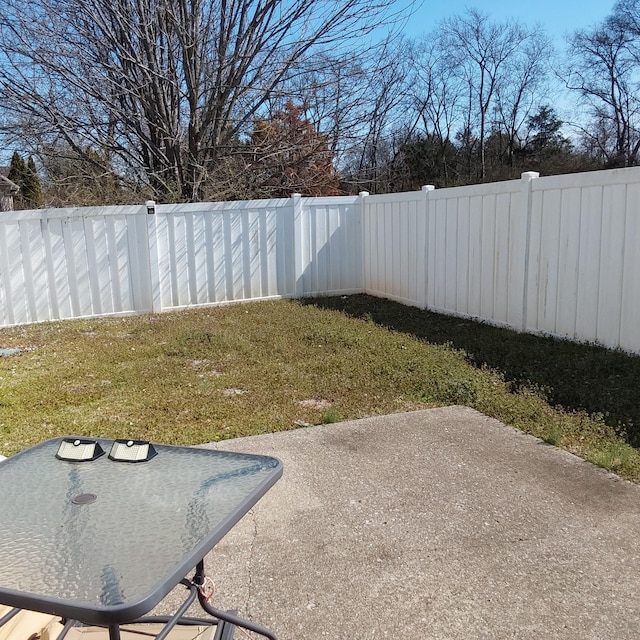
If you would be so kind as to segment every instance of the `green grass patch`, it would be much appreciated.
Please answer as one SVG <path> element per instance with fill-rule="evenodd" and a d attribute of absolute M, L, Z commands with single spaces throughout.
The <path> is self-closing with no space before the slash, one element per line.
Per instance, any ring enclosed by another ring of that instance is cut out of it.
<path fill-rule="evenodd" d="M 166 443 L 189 444 L 295 428 L 301 424 L 318 424 L 445 405 L 464 404 L 580 455 L 627 478 L 640 481 L 639 433 L 640 411 L 634 397 L 640 382 L 640 358 L 593 347 L 520 334 L 426 312 L 365 295 L 298 301 L 273 301 L 184 311 L 157 315 L 41 324 L 0 330 L 0 348 L 22 348 L 21 354 L 0 358 L 0 453 L 8 455 L 46 438 L 69 434 L 147 439 Z"/>

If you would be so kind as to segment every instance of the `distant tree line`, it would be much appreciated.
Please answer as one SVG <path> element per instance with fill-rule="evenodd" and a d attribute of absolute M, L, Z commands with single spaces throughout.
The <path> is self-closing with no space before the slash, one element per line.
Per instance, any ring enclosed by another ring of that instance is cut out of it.
<path fill-rule="evenodd" d="M 152 198 L 164 202 L 288 196 L 292 191 L 310 195 L 411 190 L 428 183 L 441 187 L 513 178 L 528 169 L 550 174 L 637 165 L 640 160 L 640 0 L 619 0 L 603 23 L 569 36 L 567 52 L 559 59 L 544 31 L 507 19 L 496 20 L 476 9 L 447 18 L 417 40 L 408 40 L 397 33 L 407 12 L 384 0 L 191 0 L 7 0 L 0 21 L 0 46 L 5 56 L 0 67 L 0 135 L 29 159 L 30 172 L 43 183 L 28 205 L 116 204 Z M 21 194 L 29 193 L 28 178 L 20 178 Z M 573 106 L 574 114 L 563 114 L 562 104 Z"/>

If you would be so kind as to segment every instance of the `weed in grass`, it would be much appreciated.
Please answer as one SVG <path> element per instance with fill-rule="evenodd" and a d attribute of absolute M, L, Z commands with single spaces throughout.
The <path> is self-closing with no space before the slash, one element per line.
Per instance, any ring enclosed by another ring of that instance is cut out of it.
<path fill-rule="evenodd" d="M 586 451 L 585 458 L 596 465 L 617 473 L 626 470 L 632 465 L 637 466 L 637 451 L 626 443 L 612 441 L 614 442 L 602 443 Z"/>
<path fill-rule="evenodd" d="M 322 424 L 332 424 L 336 423 L 340 421 L 340 414 L 339 410 L 335 407 L 331 407 L 323 412 L 320 422 Z"/>
<path fill-rule="evenodd" d="M 477 396 L 476 384 L 472 380 L 464 379 L 454 379 L 452 380 L 446 380 L 439 382 L 435 385 L 435 392 L 429 399 L 433 402 L 444 405 L 461 405 L 474 406 Z"/>
<path fill-rule="evenodd" d="M 543 440 L 549 444 L 556 446 L 560 446 L 562 442 L 563 438 L 563 433 L 561 429 L 556 425 L 552 425 L 547 428 L 542 437 Z"/>

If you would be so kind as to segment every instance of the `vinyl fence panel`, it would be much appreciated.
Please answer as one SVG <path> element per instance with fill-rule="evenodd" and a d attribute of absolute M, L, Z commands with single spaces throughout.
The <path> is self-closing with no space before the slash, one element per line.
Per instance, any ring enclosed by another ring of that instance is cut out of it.
<path fill-rule="evenodd" d="M 523 309 L 522 297 L 526 248 L 528 179 L 434 191 L 428 194 L 428 277 L 427 306 L 434 311 L 490 320 L 494 323 L 519 329 L 522 325 Z"/>
<path fill-rule="evenodd" d="M 363 218 L 363 271 L 365 291 L 370 294 L 395 300 L 410 305 L 423 307 L 425 303 L 427 269 L 425 263 L 427 254 L 426 237 L 426 191 L 410 193 L 366 196 Z"/>
<path fill-rule="evenodd" d="M 248 201 L 242 202 L 158 205 L 150 223 L 150 250 L 154 267 L 152 271 L 157 279 L 155 299 L 160 310 L 190 306 L 275 297 L 362 291 L 360 271 L 361 253 L 360 203 L 359 198 L 303 198 L 295 196 L 289 199 Z"/>
<path fill-rule="evenodd" d="M 293 214 L 291 200 L 284 200 L 172 205 L 160 205 L 156 207 L 156 214 L 150 225 L 151 245 L 157 270 L 159 310 L 294 294 L 295 281 L 293 270 L 293 239 L 291 230 Z"/>
<path fill-rule="evenodd" d="M 295 235 L 296 253 L 298 257 L 296 294 L 305 296 L 314 295 L 334 295 L 361 292 L 363 288 L 362 279 L 362 255 L 361 198 L 357 197 L 302 198 L 303 206 Z"/>
<path fill-rule="evenodd" d="M 607 346 L 640 352 L 640 268 L 638 226 L 640 211 L 639 189 L 640 169 L 633 168 L 544 178 L 535 181 L 532 187 L 531 248 L 528 274 L 526 330 L 551 334 L 567 338 L 601 343 Z"/>
<path fill-rule="evenodd" d="M 640 353 L 640 200 L 640 168 L 626 169 L 541 178 L 535 173 L 525 173 L 520 180 L 414 193 L 366 197 L 363 220 L 365 292 L 444 313 L 475 318 L 509 328 L 597 343 Z"/>
<path fill-rule="evenodd" d="M 134 250 L 137 246 L 146 244 L 146 226 L 139 224 L 141 207 L 101 207 L 3 213 L 0 219 L 0 324 L 8 325 L 59 319 L 150 310 L 150 304 L 145 304 L 145 283 L 140 281 L 139 254 Z M 144 259 L 141 266 L 146 270 Z"/>

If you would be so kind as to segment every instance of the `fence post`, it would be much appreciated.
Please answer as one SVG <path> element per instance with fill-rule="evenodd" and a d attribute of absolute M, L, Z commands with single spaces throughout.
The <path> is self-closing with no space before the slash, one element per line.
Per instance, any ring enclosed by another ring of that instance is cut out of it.
<path fill-rule="evenodd" d="M 157 227 L 157 205 L 155 201 L 150 200 L 145 202 L 146 216 L 146 235 L 147 243 L 146 266 L 148 270 L 148 279 L 147 277 L 149 306 L 152 312 L 156 313 L 162 310 L 160 291 L 160 282 Z"/>
<path fill-rule="evenodd" d="M 429 270 L 429 243 L 430 237 L 429 232 L 431 212 L 430 193 L 435 190 L 435 185 L 423 185 L 422 190 L 424 198 L 424 220 L 425 228 L 423 237 L 424 239 L 424 251 L 423 255 L 424 261 L 424 265 L 422 271 L 422 275 L 424 279 L 424 283 L 422 288 L 423 294 L 423 298 L 420 302 L 422 308 L 428 309 L 428 301 L 430 277 Z"/>
<path fill-rule="evenodd" d="M 300 193 L 293 193 L 291 196 L 291 204 L 293 212 L 294 275 L 294 294 L 296 298 L 302 297 L 304 290 L 304 245 L 302 215 L 302 197 Z"/>
<path fill-rule="evenodd" d="M 152 278 L 150 261 L 149 238 L 149 232 L 146 217 L 153 217 L 147 215 L 156 204 L 148 200 L 138 213 L 132 219 L 132 224 L 128 230 L 128 248 L 131 291 L 133 310 L 138 313 L 146 313 L 152 310 L 153 303 L 152 298 Z"/>
<path fill-rule="evenodd" d="M 361 231 L 360 234 L 360 242 L 361 246 L 360 253 L 360 288 L 362 293 L 368 293 L 367 288 L 367 275 L 368 271 L 367 266 L 371 254 L 368 242 L 369 225 L 368 224 L 369 216 L 365 215 L 367 208 L 366 198 L 370 195 L 368 191 L 362 191 L 358 193 L 359 203 L 359 215 Z"/>
<path fill-rule="evenodd" d="M 523 208 L 526 221 L 524 261 L 523 275 L 524 279 L 523 286 L 523 295 L 522 312 L 521 331 L 526 331 L 528 308 L 528 290 L 530 259 L 531 222 L 532 210 L 532 192 L 533 180 L 539 178 L 539 172 L 528 171 L 521 174 L 523 204 Z"/>

